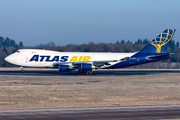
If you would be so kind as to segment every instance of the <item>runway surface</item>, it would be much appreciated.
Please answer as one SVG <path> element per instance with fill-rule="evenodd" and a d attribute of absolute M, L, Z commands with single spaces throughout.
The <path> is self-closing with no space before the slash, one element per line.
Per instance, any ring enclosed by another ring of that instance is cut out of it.
<path fill-rule="evenodd" d="M 45 120 L 54 119 L 52 120 L 57 120 L 61 119 L 68 120 L 74 119 L 75 120 L 88 120 L 92 119 L 109 120 L 113 119 L 114 120 L 125 119 L 129 120 L 130 119 L 143 119 L 141 120 L 148 119 L 180 119 L 180 106 L 155 106 L 151 107 L 132 107 L 100 108 L 92 108 L 70 109 L 57 109 L 49 110 L 51 109 L 43 110 L 28 110 L 6 111 L 0 111 L 0 120 L 25 120 L 23 119 L 30 120 L 30 119 L 37 120 L 41 119 Z M 107 76 L 136 75 L 156 75 L 163 74 L 180 73 L 180 70 L 176 69 L 152 69 L 154 70 L 146 69 L 139 70 L 133 69 L 119 69 L 117 70 L 103 70 L 93 71 L 92 77 L 93 76 Z M 27 69 L 24 74 L 20 72 L 20 69 L 5 70 L 1 69 L 0 71 L 0 75 L 15 75 L 34 76 L 77 76 L 75 75 L 81 76 L 86 76 L 84 75 L 77 75 L 77 71 L 73 71 L 64 73 L 60 73 L 58 70 L 52 69 L 47 69 L 43 70 L 39 69 L 38 70 L 34 69 Z M 90 76 L 92 75 L 87 75 Z"/>
<path fill-rule="evenodd" d="M 137 69 L 139 70 L 133 69 L 118 69 L 116 70 L 100 70 L 94 71 L 92 72 L 92 76 L 102 76 L 107 75 L 105 76 L 112 75 L 152 75 L 167 74 L 176 73 L 180 73 L 180 69 Z M 47 69 L 43 70 L 45 69 L 40 70 L 38 69 L 39 70 L 33 69 L 35 70 L 28 69 L 27 71 L 25 68 L 25 73 L 21 73 L 20 71 L 20 67 L 19 69 L 13 70 L 0 70 L 0 75 L 28 75 L 32 76 L 36 75 L 41 76 L 67 76 L 78 75 L 77 72 L 77 71 L 64 72 L 60 72 L 56 69 Z"/>
<path fill-rule="evenodd" d="M 94 119 L 103 120 L 107 120 L 114 119 L 112 120 L 127 119 L 125 120 L 132 119 L 143 119 L 141 120 L 148 119 L 180 119 L 180 106 L 156 106 L 152 107 L 129 107 L 109 108 L 91 108 L 71 109 L 64 109 L 44 110 L 28 110 L 8 111 L 1 111 L 0 114 L 0 119 L 3 120 L 25 120 L 23 119 L 30 120 L 30 119 L 37 120 L 41 119 L 46 120 L 51 120 L 49 119 L 57 120 L 61 119 L 66 120 L 72 120 L 70 119 L 77 120 L 87 120 Z"/>

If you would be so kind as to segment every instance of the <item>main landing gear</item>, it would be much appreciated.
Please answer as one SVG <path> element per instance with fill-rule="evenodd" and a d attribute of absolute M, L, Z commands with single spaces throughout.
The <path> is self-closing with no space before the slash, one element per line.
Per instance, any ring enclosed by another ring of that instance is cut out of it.
<path fill-rule="evenodd" d="M 89 75 L 93 73 L 92 72 L 91 70 L 83 70 L 79 69 L 78 72 L 78 74 L 85 74 Z"/>

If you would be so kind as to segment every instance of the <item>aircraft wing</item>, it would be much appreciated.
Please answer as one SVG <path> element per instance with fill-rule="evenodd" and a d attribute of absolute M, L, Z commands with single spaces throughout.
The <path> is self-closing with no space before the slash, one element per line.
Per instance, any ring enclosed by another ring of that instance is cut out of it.
<path fill-rule="evenodd" d="M 106 67 L 110 65 L 114 64 L 118 62 L 120 62 L 120 60 L 105 60 L 101 61 L 91 61 L 77 62 L 61 62 L 52 64 L 55 66 L 64 65 L 70 65 L 75 68 L 78 69 L 80 67 L 81 67 L 82 64 L 92 64 L 96 69 L 105 67 L 106 65 Z"/>

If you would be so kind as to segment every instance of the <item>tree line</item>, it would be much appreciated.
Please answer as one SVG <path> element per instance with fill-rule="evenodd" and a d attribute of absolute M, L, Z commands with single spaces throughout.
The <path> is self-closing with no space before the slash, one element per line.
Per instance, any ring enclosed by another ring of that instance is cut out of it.
<path fill-rule="evenodd" d="M 13 39 L 8 38 L 8 36 L 5 40 L 3 37 L 0 37 L 0 55 L 1 53 L 0 60 L 0 66 L 3 67 L 8 66 L 12 66 L 4 61 L 5 56 L 6 56 L 12 53 L 21 48 L 32 49 L 40 49 L 53 50 L 63 52 L 127 52 L 125 53 L 131 52 L 135 52 L 140 50 L 151 41 L 147 39 L 139 39 L 137 40 L 133 43 L 132 41 L 128 40 L 127 41 L 123 39 L 119 41 L 119 40 L 113 43 L 98 43 L 90 42 L 87 44 L 79 44 L 81 45 L 73 44 L 69 44 L 64 46 L 58 45 L 57 47 L 54 42 L 50 42 L 46 44 L 41 44 L 34 46 L 24 46 L 22 42 L 21 41 L 18 45 Z M 174 62 L 179 63 L 180 55 L 179 41 L 177 41 L 171 40 L 168 50 L 169 53 L 174 53 L 168 61 L 170 62 Z"/>
<path fill-rule="evenodd" d="M 18 45 L 13 39 L 7 38 L 9 37 L 5 38 L 1 36 L 0 37 L 0 48 L 3 47 L 15 47 L 13 48 L 17 47 L 22 48 L 23 46 L 22 40 Z"/>

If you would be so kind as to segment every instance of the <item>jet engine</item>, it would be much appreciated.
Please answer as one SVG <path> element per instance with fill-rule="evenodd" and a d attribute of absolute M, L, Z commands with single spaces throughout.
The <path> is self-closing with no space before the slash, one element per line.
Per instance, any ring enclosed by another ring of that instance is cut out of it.
<path fill-rule="evenodd" d="M 92 64 L 86 63 L 82 63 L 81 66 L 81 70 L 90 70 L 91 72 L 92 68 Z"/>
<path fill-rule="evenodd" d="M 59 65 L 59 71 L 62 72 L 66 72 L 70 71 L 70 65 Z"/>

